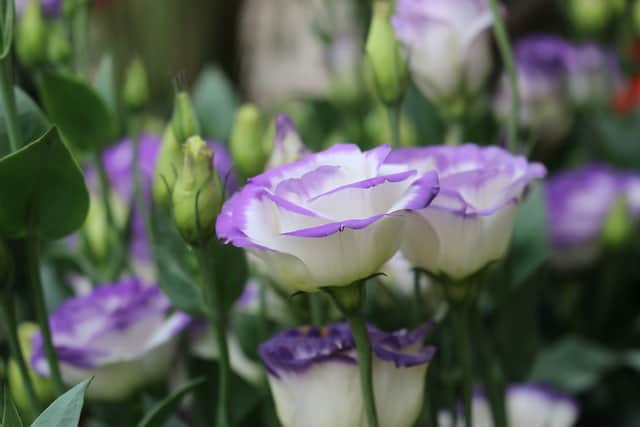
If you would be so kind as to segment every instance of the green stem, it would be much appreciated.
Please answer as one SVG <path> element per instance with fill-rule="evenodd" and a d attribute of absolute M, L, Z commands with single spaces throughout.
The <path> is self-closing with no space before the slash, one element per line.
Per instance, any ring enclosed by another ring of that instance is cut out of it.
<path fill-rule="evenodd" d="M 396 104 L 391 104 L 386 106 L 387 113 L 389 122 L 389 126 L 391 139 L 391 145 L 396 148 L 401 145 L 401 117 L 402 105 L 400 101 Z"/>
<path fill-rule="evenodd" d="M 462 367 L 462 378 L 461 385 L 463 402 L 465 427 L 473 427 L 472 410 L 472 397 L 473 379 L 470 341 L 470 337 L 468 331 L 469 324 L 468 319 L 468 307 L 464 304 L 453 306 L 451 312 L 456 350 Z"/>
<path fill-rule="evenodd" d="M 16 361 L 26 390 L 30 405 L 34 414 L 38 414 L 42 409 L 33 384 L 32 379 L 19 339 L 17 331 L 17 325 L 14 307 L 10 300 L 3 296 L 0 300 L 0 315 L 5 328 L 10 350 L 13 357 Z"/>
<path fill-rule="evenodd" d="M 518 76 L 514 61 L 511 47 L 505 24 L 501 14 L 497 0 L 489 0 L 490 7 L 493 17 L 493 27 L 495 36 L 502 61 L 508 74 L 511 91 L 511 110 L 507 128 L 508 138 L 508 146 L 510 151 L 514 152 L 518 150 L 518 133 L 520 113 L 520 99 L 518 85 Z"/>
<path fill-rule="evenodd" d="M 75 60 L 76 74 L 80 76 L 84 76 L 88 68 L 89 59 L 88 56 L 88 11 L 88 2 L 85 2 L 86 4 L 79 5 L 72 18 L 72 26 Z"/>
<path fill-rule="evenodd" d="M 378 423 L 375 398 L 373 384 L 372 359 L 372 351 L 365 321 L 362 315 L 358 313 L 354 313 L 346 315 L 346 317 L 355 341 L 358 358 L 358 363 L 360 372 L 361 390 L 363 398 L 369 427 L 378 427 Z"/>
<path fill-rule="evenodd" d="M 210 329 L 214 341 L 217 345 L 219 357 L 218 362 L 218 393 L 216 417 L 216 427 L 230 427 L 229 404 L 230 363 L 228 346 L 226 336 L 226 322 L 224 309 L 221 292 L 220 284 L 216 282 L 211 253 L 207 250 L 208 246 L 205 244 L 195 250 L 203 278 L 203 282 L 202 286 L 203 294 L 209 309 L 208 317 L 210 322 Z"/>
<path fill-rule="evenodd" d="M 7 128 L 11 152 L 19 149 L 23 143 L 18 117 L 15 96 L 15 92 L 11 70 L 12 68 L 9 56 L 0 63 L 0 96 L 5 114 L 5 120 Z"/>
<path fill-rule="evenodd" d="M 310 307 L 311 315 L 311 323 L 314 325 L 319 326 L 323 325 L 324 322 L 323 309 L 321 297 L 319 294 L 314 294 L 310 293 L 308 295 Z"/>
<path fill-rule="evenodd" d="M 48 314 L 42 284 L 40 278 L 39 243 L 37 237 L 28 237 L 26 243 L 27 272 L 38 322 L 40 327 L 45 353 L 48 363 L 51 377 L 58 394 L 64 393 L 65 389 L 60 370 L 56 352 L 53 343 Z"/>

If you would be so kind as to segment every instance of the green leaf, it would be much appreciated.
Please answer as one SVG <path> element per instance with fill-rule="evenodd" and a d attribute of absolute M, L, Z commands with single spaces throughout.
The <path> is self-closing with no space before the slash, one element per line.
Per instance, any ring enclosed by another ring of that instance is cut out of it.
<path fill-rule="evenodd" d="M 222 140 L 227 140 L 230 134 L 235 111 L 239 102 L 231 83 L 221 70 L 218 67 L 210 66 L 203 70 L 194 86 L 192 98 L 195 110 L 202 127 L 203 135 L 208 138 L 212 138 Z"/>
<path fill-rule="evenodd" d="M 32 234 L 49 240 L 64 237 L 79 228 L 83 223 L 88 211 L 89 197 L 84 178 L 74 158 L 61 139 L 56 129 L 52 128 L 43 137 L 0 159 L 0 182 L 6 184 L 0 186 L 0 199 L 4 205 L 0 212 L 0 236 L 7 238 L 22 238 Z"/>
<path fill-rule="evenodd" d="M 167 420 L 172 416 L 178 407 L 182 399 L 194 389 L 204 383 L 206 378 L 201 377 L 191 381 L 180 388 L 175 392 L 154 406 L 144 417 L 138 424 L 138 427 L 162 427 Z"/>
<path fill-rule="evenodd" d="M 13 401 L 10 397 L 7 389 L 4 387 L 2 387 L 3 392 L 0 396 L 0 427 L 24 427 L 18 411 Z"/>
<path fill-rule="evenodd" d="M 547 259 L 550 251 L 549 247 L 545 201 L 543 186 L 539 184 L 534 184 L 524 203 L 519 208 L 515 222 L 511 245 L 510 259 L 512 275 L 512 286 L 517 287 L 526 281 Z"/>
<path fill-rule="evenodd" d="M 51 126 L 48 120 L 34 101 L 23 91 L 16 87 L 15 90 L 15 97 L 18 121 L 22 136 L 25 142 L 33 141 L 41 137 Z M 5 118 L 4 107 L 0 104 L 0 140 L 4 141 L 8 141 L 8 131 Z M 0 155 L 9 154 L 0 151 Z M 7 144 L 0 144 L 1 147 Z"/>
<path fill-rule="evenodd" d="M 0 52 L 0 60 L 4 60 L 10 52 L 13 41 L 14 29 L 15 4 L 14 1 L 8 1 L 5 8 L 3 17 L 4 21 L 2 35 L 2 46 Z"/>
<path fill-rule="evenodd" d="M 530 380 L 534 382 L 539 382 L 551 385 L 562 390 L 573 393 L 580 393 L 590 389 L 597 385 L 605 374 L 618 365 L 620 360 L 617 355 L 595 344 L 575 336 L 569 336 L 542 352 L 533 367 Z"/>
<path fill-rule="evenodd" d="M 97 92 L 106 103 L 111 111 L 117 111 L 117 92 L 115 84 L 115 75 L 113 58 L 110 54 L 106 54 L 102 58 L 100 62 L 94 83 L 94 86 Z"/>
<path fill-rule="evenodd" d="M 249 274 L 245 251 L 243 249 L 230 245 L 224 244 L 218 240 L 213 243 L 212 261 L 214 264 L 214 271 L 216 278 L 216 283 L 223 284 L 223 303 L 226 310 L 228 310 L 243 292 Z"/>
<path fill-rule="evenodd" d="M 59 397 L 46 409 L 36 419 L 30 427 L 77 427 L 79 423 L 86 390 L 93 378 L 92 377 L 75 386 Z"/>
<path fill-rule="evenodd" d="M 115 135 L 115 120 L 114 115 L 100 95 L 89 85 L 77 77 L 50 72 L 40 75 L 39 81 L 44 105 L 53 123 L 58 127 L 75 151 L 82 154 L 95 152 L 113 142 Z"/>
<path fill-rule="evenodd" d="M 628 168 L 636 168 L 640 161 L 640 145 L 637 137 L 640 132 L 640 111 L 621 117 L 610 114 L 602 114 L 593 118 L 593 125 L 595 128 L 595 134 L 600 153 L 597 153 L 597 157 L 603 157 L 619 167 Z M 593 139 L 593 134 L 588 136 Z"/>

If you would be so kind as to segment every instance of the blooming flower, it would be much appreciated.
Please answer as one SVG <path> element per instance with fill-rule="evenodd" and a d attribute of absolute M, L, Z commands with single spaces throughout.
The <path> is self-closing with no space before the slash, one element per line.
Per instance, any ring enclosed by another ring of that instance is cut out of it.
<path fill-rule="evenodd" d="M 295 126 L 291 118 L 286 114 L 280 114 L 276 119 L 276 124 L 275 137 L 271 154 L 265 169 L 269 169 L 299 160 L 304 156 L 311 152 L 302 142 Z"/>
<path fill-rule="evenodd" d="M 404 45 L 408 58 L 410 70 L 418 87 L 427 98 L 434 101 L 449 101 L 456 97 L 477 92 L 483 85 L 490 71 L 491 65 L 491 52 L 489 28 L 492 24 L 492 14 L 485 0 L 398 0 L 393 24 L 399 40 Z"/>
<path fill-rule="evenodd" d="M 558 141 L 566 135 L 570 128 L 573 120 L 567 81 L 569 74 L 570 63 L 575 54 L 573 46 L 561 38 L 544 35 L 536 35 L 520 40 L 515 47 L 515 58 L 518 75 L 518 87 L 521 100 L 521 110 L 520 125 L 530 130 L 538 137 L 544 141 Z M 503 119 L 507 118 L 511 111 L 511 91 L 508 77 L 505 73 L 501 80 L 495 103 L 496 114 Z"/>
<path fill-rule="evenodd" d="M 347 427 L 364 426 L 366 420 L 360 391 L 359 378 L 354 340 L 347 323 L 338 323 L 323 328 L 307 327 L 281 332 L 260 346 L 259 352 L 267 370 L 269 382 L 275 401 L 278 417 L 284 427 Z M 422 407 L 425 373 L 435 351 L 434 347 L 423 347 L 422 343 L 429 329 L 427 324 L 412 332 L 404 330 L 392 333 L 386 333 L 369 326 L 369 332 L 373 353 L 373 380 L 380 427 L 408 427 L 414 424 Z"/>
<path fill-rule="evenodd" d="M 509 387 L 507 391 L 506 406 L 509 426 L 520 427 L 570 427 L 575 424 L 578 414 L 578 408 L 576 402 L 570 397 L 549 388 L 527 384 L 517 384 Z M 473 399 L 472 406 L 473 423 L 475 427 L 493 427 L 493 423 L 490 406 L 483 392 L 476 392 Z M 449 413 L 441 412 L 439 416 L 439 426 L 444 427 L 452 427 L 453 423 Z M 457 427 L 464 427 L 464 417 L 459 417 L 457 421 Z"/>
<path fill-rule="evenodd" d="M 536 163 L 528 163 L 525 157 L 513 155 L 498 147 L 481 147 L 471 144 L 457 146 L 446 146 L 398 149 L 389 156 L 387 163 L 406 164 L 420 171 L 436 169 L 440 178 L 440 191 L 429 207 L 413 212 L 408 219 L 402 252 L 413 265 L 438 275 L 445 275 L 452 279 L 462 279 L 477 272 L 491 262 L 503 257 L 509 244 L 517 207 L 529 182 L 545 175 L 546 171 L 543 165 Z"/>
<path fill-rule="evenodd" d="M 88 392 L 89 398 L 109 400 L 123 398 L 143 385 L 160 379 L 166 374 L 174 354 L 176 335 L 190 322 L 190 318 L 182 313 L 167 314 L 170 305 L 168 300 L 156 286 L 146 286 L 136 279 L 128 279 L 117 283 L 96 288 L 90 294 L 69 299 L 50 316 L 53 342 L 58 357 L 63 378 L 67 384 L 74 384 L 94 374 L 94 380 Z M 45 357 L 41 333 L 37 333 L 33 338 L 32 366 L 40 375 L 49 376 L 49 367 Z"/>
<path fill-rule="evenodd" d="M 605 223 L 614 208 L 616 201 L 622 198 L 627 205 L 629 216 L 636 219 L 640 217 L 640 178 L 637 174 L 617 172 L 601 164 L 590 164 L 580 168 L 559 173 L 548 180 L 545 187 L 548 224 L 554 264 L 563 268 L 577 268 L 586 266 L 597 258 L 601 249 L 601 236 Z"/>
<path fill-rule="evenodd" d="M 383 164 L 392 149 L 384 145 L 363 153 L 356 145 L 336 145 L 323 152 L 309 155 L 297 162 L 272 169 L 249 180 L 248 184 L 225 203 L 216 223 L 218 237 L 248 251 L 264 261 L 264 265 L 273 279 L 291 289 L 314 291 L 326 286 L 345 286 L 374 274 L 398 250 L 405 222 L 403 212 L 426 207 L 438 191 L 437 178 L 433 171 L 419 173 L 405 165 Z"/>

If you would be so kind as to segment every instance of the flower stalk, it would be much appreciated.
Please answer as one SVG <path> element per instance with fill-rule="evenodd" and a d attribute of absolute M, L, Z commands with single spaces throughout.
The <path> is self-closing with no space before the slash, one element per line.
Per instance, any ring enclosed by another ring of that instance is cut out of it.
<path fill-rule="evenodd" d="M 473 427 L 472 410 L 472 404 L 473 372 L 470 343 L 468 308 L 465 303 L 453 306 L 451 314 L 454 336 L 456 352 L 458 354 L 459 360 L 462 370 L 461 386 L 465 426 L 468 427 Z"/>

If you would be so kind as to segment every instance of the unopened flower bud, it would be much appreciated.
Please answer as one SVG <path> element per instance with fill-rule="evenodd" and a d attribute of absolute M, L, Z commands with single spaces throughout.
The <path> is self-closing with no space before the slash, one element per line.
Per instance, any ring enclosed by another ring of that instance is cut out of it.
<path fill-rule="evenodd" d="M 70 59 L 72 50 L 67 31 L 64 22 L 58 21 L 53 24 L 48 37 L 47 56 L 48 60 L 53 63 L 58 63 L 65 62 Z"/>
<path fill-rule="evenodd" d="M 377 96 L 386 104 L 395 104 L 401 101 L 405 93 L 408 81 L 408 70 L 403 51 L 397 39 L 391 23 L 391 17 L 393 13 L 391 2 L 378 0 L 374 5 L 373 15 L 365 49 Z"/>
<path fill-rule="evenodd" d="M 273 140 L 271 155 L 267 164 L 266 169 L 268 169 L 296 161 L 311 151 L 303 144 L 296 128 L 290 116 L 286 114 L 281 114 L 277 116 L 275 123 L 275 137 Z"/>
<path fill-rule="evenodd" d="M 175 223 L 184 240 L 191 245 L 203 245 L 215 232 L 215 221 L 220 210 L 223 199 L 223 189 L 217 174 L 213 170 L 212 161 L 213 153 L 201 137 L 190 137 L 183 146 L 183 165 L 176 181 L 172 197 Z"/>
<path fill-rule="evenodd" d="M 174 134 L 172 126 L 168 126 L 165 130 L 159 155 L 155 166 L 153 185 L 153 199 L 156 204 L 164 208 L 169 209 L 172 203 L 171 196 L 180 169 L 182 165 L 182 152 L 181 147 Z"/>
<path fill-rule="evenodd" d="M 132 111 L 136 112 L 142 110 L 149 99 L 149 89 L 147 73 L 143 61 L 139 58 L 135 58 L 129 65 L 127 69 L 123 94 L 123 97 L 126 107 Z"/>
<path fill-rule="evenodd" d="M 10 282 L 13 276 L 14 268 L 13 258 L 5 242 L 0 239 L 0 288 Z"/>
<path fill-rule="evenodd" d="M 40 64 L 45 61 L 47 52 L 47 30 L 41 7 L 40 0 L 29 0 L 24 12 L 19 19 L 16 40 L 16 47 L 18 56 L 21 62 L 26 66 L 32 66 Z"/>
<path fill-rule="evenodd" d="M 602 237 L 606 245 L 613 248 L 619 247 L 624 244 L 631 232 L 632 221 L 630 217 L 628 204 L 626 198 L 623 196 L 619 196 L 613 204 L 602 229 Z"/>
<path fill-rule="evenodd" d="M 261 140 L 262 130 L 260 112 L 253 104 L 247 104 L 240 107 L 237 111 L 231 136 L 230 143 L 230 147 L 232 156 L 237 169 L 243 177 L 251 177 L 262 171 L 266 158 L 262 147 Z"/>
<path fill-rule="evenodd" d="M 201 128 L 190 98 L 187 92 L 181 91 L 176 96 L 173 115 L 171 123 L 175 137 L 178 143 L 182 144 L 190 137 L 200 134 Z"/>

